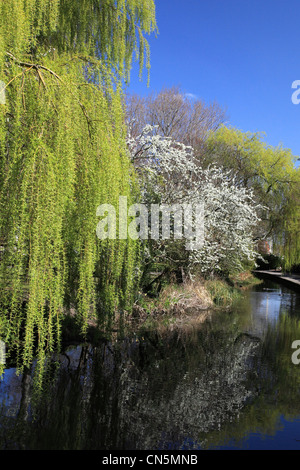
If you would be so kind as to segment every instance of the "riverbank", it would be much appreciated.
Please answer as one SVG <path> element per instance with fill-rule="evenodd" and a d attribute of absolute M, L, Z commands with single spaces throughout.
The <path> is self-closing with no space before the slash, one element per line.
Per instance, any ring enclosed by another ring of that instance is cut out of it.
<path fill-rule="evenodd" d="M 140 291 L 138 296 L 131 312 L 121 312 L 117 314 L 115 320 L 108 325 L 99 325 L 96 319 L 89 321 L 85 340 L 93 343 L 103 339 L 123 336 L 143 330 L 155 330 L 160 331 L 185 325 L 195 326 L 205 322 L 216 310 L 229 309 L 240 299 L 244 291 L 261 282 L 253 273 L 247 271 L 228 278 L 199 279 L 178 284 L 173 282 L 165 286 L 157 297 L 151 297 Z M 82 341 L 82 336 L 75 319 L 76 311 L 67 313 L 62 325 L 63 345 L 70 344 Z"/>
<path fill-rule="evenodd" d="M 132 328 L 136 329 L 145 328 L 161 328 L 173 326 L 178 326 L 189 323 L 202 323 L 216 310 L 230 308 L 243 294 L 245 290 L 262 281 L 257 278 L 250 272 L 244 272 L 226 279 L 220 278 L 216 278 L 208 280 L 200 279 L 196 281 L 190 281 L 180 284 L 169 284 L 163 289 L 157 298 L 148 297 L 146 294 L 140 293 L 139 297 L 134 305 L 132 315 L 128 316 L 124 323 L 127 328 Z"/>
<path fill-rule="evenodd" d="M 283 273 L 280 271 L 275 271 L 269 270 L 271 271 L 263 270 L 255 270 L 257 271 L 253 271 L 253 274 L 258 277 L 264 279 L 269 279 L 274 281 L 285 285 L 291 289 L 300 292 L 300 276 L 299 274 L 287 273 Z"/>

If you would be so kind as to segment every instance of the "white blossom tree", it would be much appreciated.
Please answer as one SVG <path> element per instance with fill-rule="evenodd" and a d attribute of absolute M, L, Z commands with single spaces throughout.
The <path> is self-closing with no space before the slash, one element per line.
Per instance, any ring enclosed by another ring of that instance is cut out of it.
<path fill-rule="evenodd" d="M 231 172 L 214 166 L 203 169 L 195 156 L 192 148 L 166 137 L 159 135 L 155 127 L 146 125 L 141 134 L 134 138 L 129 136 L 128 141 L 129 150 L 141 183 L 143 202 L 149 206 L 153 203 L 199 207 L 203 206 L 204 238 L 201 246 L 197 245 L 195 249 L 186 249 L 188 243 L 183 232 L 181 239 L 161 239 L 147 242 L 145 254 L 147 261 L 146 265 L 150 266 L 159 262 L 161 266 L 168 266 L 169 270 L 184 270 L 185 274 L 191 277 L 197 271 L 205 275 L 218 272 L 226 274 L 243 269 L 243 262 L 248 261 L 253 262 L 257 256 L 252 236 L 254 228 L 259 222 L 257 212 L 259 207 L 255 202 L 253 191 L 237 186 Z M 194 214 L 194 218 L 200 214 Z"/>

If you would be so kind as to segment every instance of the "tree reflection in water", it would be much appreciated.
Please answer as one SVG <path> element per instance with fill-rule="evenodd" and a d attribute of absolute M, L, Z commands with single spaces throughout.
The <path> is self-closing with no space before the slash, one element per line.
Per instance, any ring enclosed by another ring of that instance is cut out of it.
<path fill-rule="evenodd" d="M 292 420 L 300 414 L 299 392 L 300 380 L 299 368 L 291 362 L 291 343 L 300 338 L 299 301 L 285 289 L 281 293 L 281 307 L 276 310 L 276 320 L 264 325 L 264 333 L 259 335 L 253 324 L 253 304 L 260 319 L 265 301 L 263 287 L 258 286 L 230 312 L 219 312 L 203 325 L 174 328 L 163 332 L 145 331 L 136 336 L 114 340 L 99 341 L 95 344 L 80 345 L 69 348 L 57 360 L 49 361 L 48 378 L 42 396 L 35 396 L 33 384 L 34 369 L 17 378 L 13 369 L 8 369 L 0 386 L 1 407 L 0 422 L 0 449 L 103 449 L 107 450 L 130 449 L 171 449 L 212 448 L 233 439 L 237 447 L 249 433 L 275 434 L 281 414 Z"/>

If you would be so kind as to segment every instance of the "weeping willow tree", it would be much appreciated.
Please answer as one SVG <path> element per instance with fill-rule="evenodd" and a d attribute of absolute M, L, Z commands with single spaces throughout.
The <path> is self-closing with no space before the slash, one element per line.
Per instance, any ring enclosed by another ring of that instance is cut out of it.
<path fill-rule="evenodd" d="M 118 309 L 128 309 L 133 295 L 138 247 L 132 240 L 98 240 L 96 234 L 96 209 L 100 203 L 109 203 L 117 206 L 119 194 L 133 199 L 137 190 L 133 171 L 126 152 L 126 132 L 123 111 L 122 80 L 128 80 L 134 54 L 140 65 L 141 74 L 145 64 L 149 69 L 149 47 L 144 35 L 156 30 L 154 0 L 8 0 L 0 3 L 0 79 L 5 86 L 1 93 L 0 116 L 0 232 L 1 254 L 0 279 L 0 338 L 7 343 L 9 354 L 17 358 L 17 367 L 30 366 L 36 353 L 41 370 L 47 353 L 56 350 L 60 344 L 62 319 L 66 308 L 74 307 L 82 332 L 86 332 L 89 319 L 97 312 L 111 320 Z"/>
<path fill-rule="evenodd" d="M 283 260 L 283 268 L 287 271 L 295 271 L 299 272 L 300 264 L 300 168 L 298 167 L 295 171 L 295 180 L 290 185 L 289 190 L 289 195 L 285 210 L 282 211 L 284 220 L 282 226 L 281 238 L 276 239 L 278 247 L 275 245 Z"/>
<path fill-rule="evenodd" d="M 268 210 L 262 210 L 260 216 L 261 220 L 257 228 L 256 238 L 272 240 L 275 254 L 282 258 L 282 269 L 291 270 L 296 265 L 300 263 L 300 171 L 296 164 L 297 158 L 290 150 L 280 146 L 274 147 L 266 144 L 259 133 L 246 133 L 236 129 L 223 126 L 215 132 L 210 134 L 206 143 L 206 158 L 208 163 L 215 163 L 222 166 L 226 169 L 233 169 L 237 184 L 241 186 L 253 188 L 257 201 Z"/>

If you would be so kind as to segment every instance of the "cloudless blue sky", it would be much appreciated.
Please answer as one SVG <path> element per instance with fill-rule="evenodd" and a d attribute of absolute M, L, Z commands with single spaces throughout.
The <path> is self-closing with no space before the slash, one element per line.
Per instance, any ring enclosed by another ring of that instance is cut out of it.
<path fill-rule="evenodd" d="M 164 87 L 179 85 L 183 92 L 190 93 L 207 102 L 217 101 L 221 106 L 227 109 L 229 124 L 243 131 L 263 132 L 267 143 L 273 146 L 281 145 L 291 149 L 294 155 L 300 156 L 299 124 L 300 120 L 300 105 L 293 104 L 291 98 L 293 93 L 292 82 L 300 79 L 300 0 L 156 0 L 156 14 L 159 34 L 150 36 L 151 58 L 150 85 L 148 89 L 145 71 L 141 83 L 138 78 L 137 66 L 133 66 L 129 91 L 144 95 L 153 92 L 158 92 Z"/>

